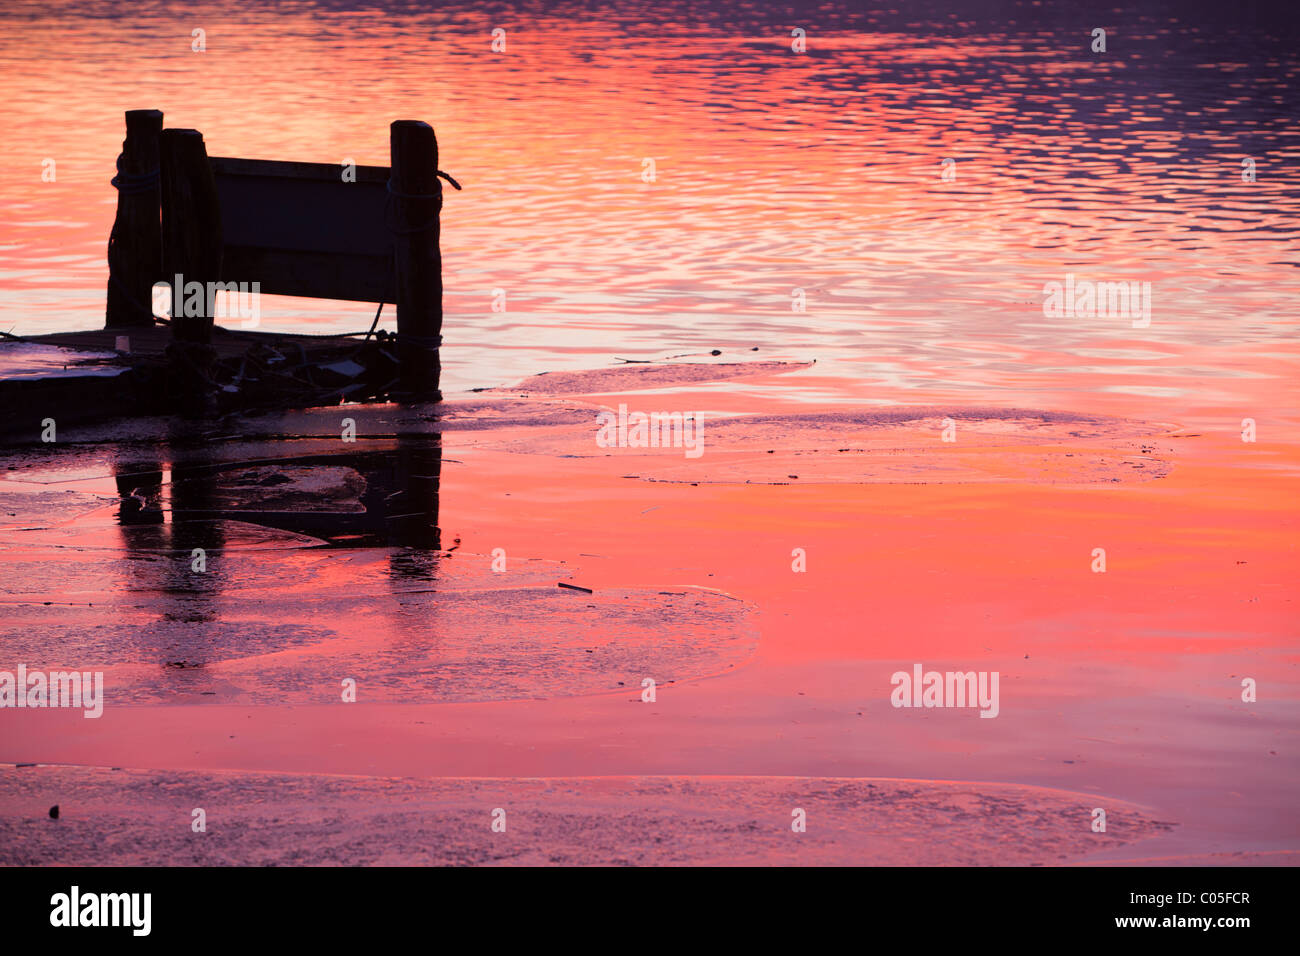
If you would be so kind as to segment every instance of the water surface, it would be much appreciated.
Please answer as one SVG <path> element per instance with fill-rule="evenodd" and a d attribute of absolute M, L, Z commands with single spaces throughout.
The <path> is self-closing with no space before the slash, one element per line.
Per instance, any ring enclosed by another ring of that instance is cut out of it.
<path fill-rule="evenodd" d="M 126 108 L 162 108 L 170 125 L 202 129 L 212 155 L 387 164 L 388 121 L 416 117 L 437 127 L 444 167 L 466 187 L 445 200 L 446 384 L 451 388 L 499 384 L 539 371 L 604 365 L 614 356 L 657 356 L 714 348 L 818 359 L 826 373 L 851 380 L 854 400 L 914 401 L 918 390 L 1019 401 L 1047 390 L 1076 405 L 1081 394 L 1117 392 L 1124 401 L 1175 400 L 1205 389 L 1230 404 L 1242 378 L 1279 374 L 1252 361 L 1293 339 L 1298 215 L 1294 31 L 1290 23 L 1206 4 L 1158 4 L 1101 20 L 1069 3 L 912 4 L 530 3 L 438 6 L 385 2 L 206 5 L 17 2 L 0 11 L 0 142 L 8 171 L 0 182 L 0 284 L 6 328 L 31 333 L 93 326 L 101 320 L 114 193 L 109 186 Z M 1152 326 L 1137 331 L 1127 319 L 1045 319 L 1042 287 L 1065 277 L 1153 282 Z M 320 331 L 365 329 L 371 306 L 267 297 L 263 328 Z M 1091 31 L 1107 28 L 1107 52 L 1091 53 Z M 57 183 L 41 182 L 42 159 L 56 160 Z M 806 53 L 791 51 L 793 28 L 807 31 Z M 506 30 L 506 52 L 493 53 L 491 32 Z M 192 30 L 205 30 L 206 52 L 192 52 Z M 1241 181 L 1245 158 L 1255 160 L 1256 182 Z M 504 290 L 506 312 L 491 311 L 496 289 Z M 943 159 L 954 160 L 955 180 L 942 180 Z M 791 311 L 801 289 L 807 312 Z"/>

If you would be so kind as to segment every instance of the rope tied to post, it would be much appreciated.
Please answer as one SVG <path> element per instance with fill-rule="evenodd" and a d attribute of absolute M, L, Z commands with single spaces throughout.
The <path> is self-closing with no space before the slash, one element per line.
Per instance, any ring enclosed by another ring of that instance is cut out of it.
<path fill-rule="evenodd" d="M 388 198 L 385 210 L 386 224 L 391 232 L 398 235 L 413 235 L 426 232 L 438 223 L 442 204 L 442 188 L 439 182 L 437 192 L 427 194 L 407 193 L 396 189 L 390 175 L 386 183 Z M 437 205 L 429 219 L 420 225 L 401 229 L 392 223 L 392 206 L 394 198 L 415 201 L 436 201 Z M 444 179 L 458 191 L 463 188 L 453 177 L 441 170 L 436 170 L 438 179 Z"/>
<path fill-rule="evenodd" d="M 409 333 L 404 334 L 399 332 L 389 336 L 397 341 L 398 346 L 409 346 L 422 349 L 431 352 L 439 352 L 444 338 L 440 335 L 433 337 L 426 337 L 416 336 Z"/>
<path fill-rule="evenodd" d="M 124 154 L 120 154 L 116 160 L 117 175 L 109 182 L 119 193 L 132 194 L 138 194 L 150 191 L 159 183 L 160 173 L 160 167 L 140 174 L 129 173 L 123 170 L 123 164 Z"/>
<path fill-rule="evenodd" d="M 389 193 L 399 198 L 410 199 L 429 199 L 441 197 L 441 186 L 437 194 L 418 194 L 404 193 L 395 189 L 391 176 L 387 181 L 387 189 Z M 458 191 L 462 190 L 461 186 L 454 178 L 444 171 L 438 169 L 436 172 L 437 177 L 445 180 L 453 186 Z"/>

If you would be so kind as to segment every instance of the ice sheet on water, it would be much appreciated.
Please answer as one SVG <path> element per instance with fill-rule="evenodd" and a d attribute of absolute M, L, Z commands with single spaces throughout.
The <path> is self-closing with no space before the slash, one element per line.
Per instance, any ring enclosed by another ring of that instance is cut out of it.
<path fill-rule="evenodd" d="M 136 568 L 134 588 L 127 593 L 81 592 L 81 604 L 0 603 L 0 628 L 10 635 L 5 651 L 35 668 L 77 662 L 78 668 L 106 670 L 106 683 L 117 703 L 329 703 L 338 701 L 343 677 L 358 679 L 358 700 L 403 703 L 444 703 L 561 697 L 622 691 L 636 699 L 647 676 L 661 686 L 729 671 L 750 659 L 759 641 L 748 603 L 720 592 L 694 587 L 607 588 L 590 593 L 558 588 L 541 567 L 531 575 L 536 584 L 507 587 L 483 580 L 484 556 L 444 557 L 428 582 L 397 578 L 383 584 L 359 568 L 323 573 L 307 588 L 294 568 L 318 556 L 300 553 L 274 559 L 288 569 L 285 575 L 264 560 L 238 587 L 226 588 L 218 561 L 206 575 L 194 575 L 174 561 Z"/>
<path fill-rule="evenodd" d="M 441 775 L 430 778 L 243 772 L 166 771 L 40 766 L 0 774 L 0 864 L 258 865 L 494 865 L 710 864 L 715 865 L 1057 865 L 1168 832 L 1174 827 L 1147 808 L 1113 797 L 1014 784 L 843 777 L 753 776 L 622 776 L 459 778 Z M 222 838 L 193 840 L 188 827 L 174 825 L 198 805 L 223 807 Z M 79 828 L 35 826 L 49 804 L 60 797 L 78 807 Z M 509 844 L 486 825 L 486 808 L 509 807 Z M 1106 833 L 1093 833 L 1086 824 L 1099 801 L 1110 811 Z M 808 830 L 792 839 L 790 808 L 810 808 Z"/>
<path fill-rule="evenodd" d="M 490 392 L 531 395 L 569 395 L 600 394 L 725 381 L 737 378 L 793 371 L 811 367 L 812 362 L 753 361 L 749 362 L 630 363 L 603 369 L 540 373 L 512 386 L 486 390 Z"/>
<path fill-rule="evenodd" d="M 1175 429 L 1174 425 L 1068 412 L 1011 408 L 912 407 L 841 409 L 797 414 L 703 417 L 700 429 L 689 436 L 699 455 L 687 455 L 684 445 L 663 441 L 658 447 L 598 446 L 594 421 L 584 429 L 522 435 L 502 446 L 505 450 L 529 454 L 572 457 L 612 457 L 622 462 L 623 475 L 646 480 L 689 483 L 749 483 L 753 484 L 1018 482 L 1075 484 L 1147 480 L 1166 475 L 1172 467 L 1155 441 Z"/>
<path fill-rule="evenodd" d="M 38 343 L 20 342 L 2 342 L 0 346 L 0 380 L 36 379 L 85 376 L 116 376 L 127 370 L 125 365 L 104 364 L 116 360 L 116 353 L 67 349 Z"/>

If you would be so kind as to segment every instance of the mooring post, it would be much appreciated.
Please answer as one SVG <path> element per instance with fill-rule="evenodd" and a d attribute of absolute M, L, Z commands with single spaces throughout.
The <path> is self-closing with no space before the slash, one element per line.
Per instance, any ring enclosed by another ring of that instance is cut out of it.
<path fill-rule="evenodd" d="M 159 164 L 160 160 L 159 143 L 164 114 L 157 110 L 131 110 L 125 112 L 126 134 L 113 183 L 118 192 L 116 216 L 111 232 L 108 253 L 109 277 L 106 301 L 106 328 L 152 327 L 154 323 L 152 309 L 152 287 L 161 274 L 161 248 Z"/>
<path fill-rule="evenodd" d="M 209 284 L 221 281 L 222 235 L 218 194 L 201 132 L 191 129 L 167 129 L 161 134 L 163 279 L 172 286 L 172 342 L 168 350 L 174 387 L 192 397 L 203 394 L 210 383 L 210 370 L 215 354 L 210 345 L 212 336 L 214 297 L 208 293 Z"/>
<path fill-rule="evenodd" d="M 434 129 L 423 121 L 394 121 L 390 127 L 391 170 L 389 186 L 394 212 L 392 227 L 394 231 L 399 373 L 400 389 L 412 398 L 439 400 L 442 287 L 439 219 L 442 202 L 438 166 L 438 149 Z"/>

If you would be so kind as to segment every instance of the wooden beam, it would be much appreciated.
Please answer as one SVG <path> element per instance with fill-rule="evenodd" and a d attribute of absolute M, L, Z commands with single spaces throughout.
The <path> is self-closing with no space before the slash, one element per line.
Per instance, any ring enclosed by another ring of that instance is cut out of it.
<path fill-rule="evenodd" d="M 211 345 L 216 296 L 208 294 L 209 284 L 221 280 L 222 235 L 219 202 L 202 135 L 194 129 L 167 129 L 161 137 L 163 260 L 165 280 L 172 284 L 173 300 L 171 323 L 172 342 L 168 349 L 168 389 L 177 410 L 186 415 L 205 415 L 215 410 L 215 391 L 211 380 L 215 354 Z M 197 296 L 191 293 L 195 288 L 203 290 Z"/>
<path fill-rule="evenodd" d="M 414 398 L 441 400 L 439 351 L 442 321 L 442 281 L 439 243 L 440 229 L 441 190 L 438 175 L 438 150 L 435 132 L 426 122 L 395 121 L 390 126 L 392 217 L 395 248 L 397 324 L 401 390 Z"/>
<path fill-rule="evenodd" d="M 211 157 L 210 162 L 215 174 L 221 176 L 288 179 L 329 182 L 351 185 L 342 181 L 343 167 L 338 164 L 222 157 Z M 387 184 L 389 169 L 384 167 L 359 165 L 355 167 L 355 183 Z"/>
<path fill-rule="evenodd" d="M 157 110 L 132 110 L 125 113 L 126 134 L 113 183 L 118 191 L 117 209 L 108 250 L 109 279 L 106 302 L 105 328 L 153 327 L 152 287 L 161 274 L 161 245 L 159 163 L 159 143 L 164 114 Z"/>
<path fill-rule="evenodd" d="M 395 302 L 396 291 L 393 276 L 393 234 L 385 222 L 389 169 L 382 167 L 358 166 L 355 181 L 344 181 L 339 165 L 212 157 L 211 164 L 221 204 L 223 236 L 223 280 L 239 282 L 259 282 L 263 293 L 375 302 Z"/>
<path fill-rule="evenodd" d="M 194 129 L 167 129 L 161 135 L 163 261 L 165 281 L 175 284 L 178 274 L 185 287 L 196 281 L 206 289 L 207 283 L 221 281 L 222 230 L 219 202 L 202 135 Z M 213 322 L 212 305 L 205 293 L 199 315 L 185 315 L 183 308 L 173 308 L 172 327 L 174 341 L 210 343 Z M 183 291 L 173 287 L 173 303 L 180 304 L 187 302 Z"/>

